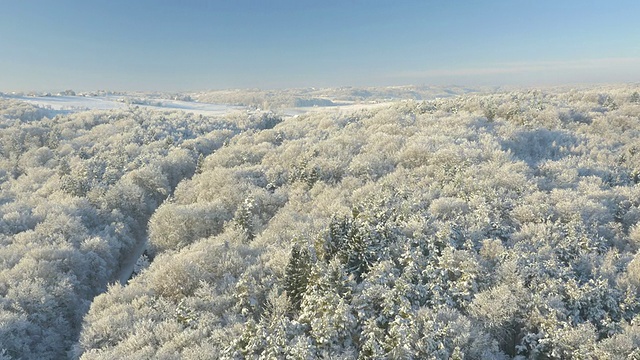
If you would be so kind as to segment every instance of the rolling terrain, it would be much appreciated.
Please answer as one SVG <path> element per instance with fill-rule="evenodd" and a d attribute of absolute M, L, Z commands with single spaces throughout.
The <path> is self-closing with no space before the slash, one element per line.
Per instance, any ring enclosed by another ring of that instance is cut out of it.
<path fill-rule="evenodd" d="M 640 92 L 638 85 L 612 86 L 501 91 L 386 89 L 349 89 L 266 92 L 261 91 L 193 93 L 183 95 L 117 94 L 91 97 L 2 95 L 0 104 L 0 359 L 76 358 L 87 359 L 398 358 L 479 359 L 570 358 L 623 359 L 640 356 Z"/>

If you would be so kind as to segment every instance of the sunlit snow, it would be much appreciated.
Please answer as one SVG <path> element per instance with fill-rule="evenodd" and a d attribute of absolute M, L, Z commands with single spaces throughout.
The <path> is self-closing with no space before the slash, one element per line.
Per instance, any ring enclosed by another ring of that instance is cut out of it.
<path fill-rule="evenodd" d="M 137 100 L 131 96 L 106 95 L 104 96 L 39 96 L 35 97 L 31 96 L 1 96 L 0 98 L 9 98 L 23 101 L 42 108 L 48 109 L 55 113 L 68 113 L 87 110 L 106 110 L 124 108 L 131 106 L 138 106 L 152 109 L 165 110 L 180 110 L 196 114 L 209 115 L 221 115 L 234 110 L 241 110 L 246 107 L 220 104 L 201 103 L 175 100 L 157 99 L 149 99 Z"/>

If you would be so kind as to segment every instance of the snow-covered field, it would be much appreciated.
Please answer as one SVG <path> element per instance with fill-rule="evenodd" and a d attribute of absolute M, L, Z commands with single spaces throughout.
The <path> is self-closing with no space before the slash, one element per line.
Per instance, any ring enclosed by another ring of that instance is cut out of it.
<path fill-rule="evenodd" d="M 383 106 L 388 106 L 390 102 L 372 102 L 368 103 L 338 103 L 334 106 L 326 106 L 300 107 L 296 107 L 286 108 L 281 111 L 285 117 L 296 116 L 311 112 L 332 112 L 338 114 L 346 113 L 364 109 L 372 109 L 377 108 Z"/>
<path fill-rule="evenodd" d="M 159 110 L 179 110 L 195 114 L 208 115 L 222 115 L 233 111 L 250 109 L 246 106 L 239 106 L 201 102 L 148 98 L 142 98 L 130 95 L 77 96 L 16 96 L 0 95 L 0 98 L 8 98 L 25 102 L 51 111 L 52 115 L 72 113 L 80 111 L 120 109 L 135 106 Z M 371 109 L 383 106 L 388 102 L 368 102 L 364 103 L 356 102 L 336 101 L 334 106 L 315 106 L 289 107 L 278 110 L 286 117 L 295 116 L 310 112 L 329 111 L 337 113 L 351 112 L 367 108 Z"/>
<path fill-rule="evenodd" d="M 36 106 L 62 112 L 72 112 L 80 110 L 107 110 L 128 107 L 125 103 L 116 101 L 116 98 L 110 96 L 100 97 L 63 96 L 44 96 L 40 97 L 22 96 L 17 96 L 15 97 L 9 97 L 9 98 L 26 102 Z"/>
<path fill-rule="evenodd" d="M 42 108 L 48 109 L 55 113 L 68 113 L 87 110 L 105 110 L 125 108 L 132 106 L 138 106 L 153 109 L 164 110 L 180 110 L 196 114 L 209 115 L 220 115 L 235 110 L 241 110 L 245 107 L 220 104 L 214 104 L 162 99 L 139 99 L 129 96 L 111 95 L 86 97 L 84 96 L 41 96 L 37 97 L 29 96 L 5 96 L 0 97 L 23 101 Z"/>

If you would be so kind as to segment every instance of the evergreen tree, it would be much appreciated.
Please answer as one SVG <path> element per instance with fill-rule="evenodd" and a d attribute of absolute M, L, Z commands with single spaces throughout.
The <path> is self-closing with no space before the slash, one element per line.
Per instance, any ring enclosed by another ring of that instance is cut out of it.
<path fill-rule="evenodd" d="M 309 252 L 306 248 L 302 248 L 297 244 L 295 244 L 292 249 L 288 264 L 285 270 L 285 283 L 284 288 L 295 311 L 299 311 L 303 296 L 307 288 L 309 277 L 311 270 L 311 261 Z"/>
<path fill-rule="evenodd" d="M 248 241 L 252 241 L 255 237 L 255 232 L 253 222 L 253 211 L 255 206 L 253 197 L 249 195 L 245 200 L 241 206 L 237 209 L 235 216 L 235 222 L 239 229 L 245 234 Z"/>
<path fill-rule="evenodd" d="M 195 173 L 197 174 L 201 174 L 203 170 L 204 159 L 204 155 L 201 153 L 200 153 L 197 160 L 196 164 L 196 168 Z"/>
<path fill-rule="evenodd" d="M 357 336 L 357 323 L 356 312 L 352 304 L 353 294 L 356 284 L 351 276 L 346 273 L 342 264 L 338 260 L 333 260 L 328 263 L 319 262 L 314 265 L 309 276 L 309 284 L 302 300 L 300 314 L 298 321 L 308 327 L 308 332 L 315 343 L 319 358 L 344 358 L 349 349 L 354 349 Z"/>

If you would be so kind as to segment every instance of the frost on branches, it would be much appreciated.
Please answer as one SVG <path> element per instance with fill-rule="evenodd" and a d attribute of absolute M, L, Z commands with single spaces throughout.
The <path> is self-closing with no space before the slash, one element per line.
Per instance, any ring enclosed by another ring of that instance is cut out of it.
<path fill-rule="evenodd" d="M 0 289 L 2 296 L 1 357 L 36 358 L 67 354 L 84 359 L 144 358 L 227 359 L 361 359 L 400 358 L 439 359 L 632 359 L 640 356 L 640 104 L 637 85 L 601 88 L 477 94 L 421 102 L 407 101 L 350 112 L 317 111 L 281 120 L 272 115 L 236 114 L 215 120 L 193 117 L 183 120 L 141 110 L 68 115 L 48 119 L 22 104 L 3 105 L 2 116 L 9 120 L 2 129 Z M 108 285 L 116 266 L 140 235 L 149 237 L 148 261 L 127 286 Z"/>

